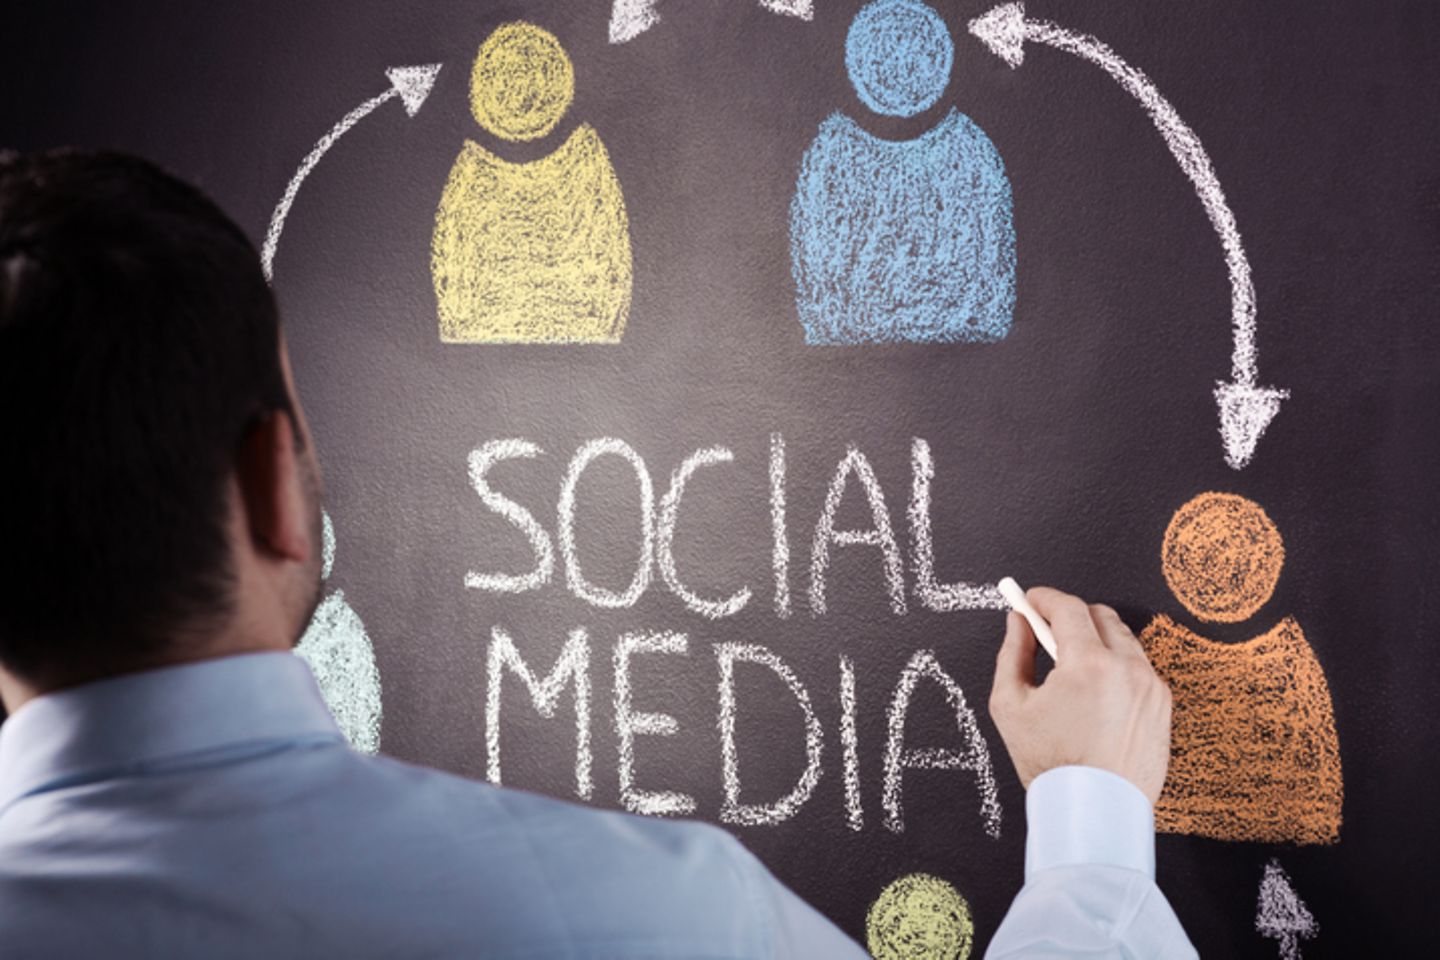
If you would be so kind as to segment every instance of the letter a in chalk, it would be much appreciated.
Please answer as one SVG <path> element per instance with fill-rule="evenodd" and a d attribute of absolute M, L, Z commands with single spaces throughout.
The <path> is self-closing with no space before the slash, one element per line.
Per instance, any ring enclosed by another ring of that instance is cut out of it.
<path fill-rule="evenodd" d="M 884 573 L 892 610 L 897 615 L 904 615 L 907 610 L 901 553 L 895 538 L 881 487 L 868 460 L 860 450 L 852 445 L 833 475 L 821 516 L 817 522 L 812 547 L 810 602 L 813 615 L 818 616 L 826 612 L 826 574 L 831 544 L 879 546 L 882 552 Z M 873 526 L 870 530 L 836 530 L 834 521 L 851 473 L 859 479 L 871 510 Z"/>
<path fill-rule="evenodd" d="M 888 732 L 884 762 L 883 804 L 886 826 L 895 833 L 903 832 L 902 778 L 905 769 L 964 770 L 974 775 L 980 798 L 980 810 L 987 834 L 994 839 L 999 839 L 1002 812 L 987 745 L 961 687 L 940 665 L 933 650 L 920 650 L 911 658 L 897 684 L 887 717 Z M 911 698 L 921 679 L 928 679 L 943 688 L 954 714 L 964 745 L 959 748 L 905 748 L 905 725 Z"/>

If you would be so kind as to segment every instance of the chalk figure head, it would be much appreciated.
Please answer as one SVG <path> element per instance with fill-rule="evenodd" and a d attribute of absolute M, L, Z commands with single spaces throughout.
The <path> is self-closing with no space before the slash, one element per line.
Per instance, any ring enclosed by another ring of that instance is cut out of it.
<path fill-rule="evenodd" d="M 1271 598 L 1284 562 L 1283 540 L 1275 524 L 1256 502 L 1234 494 L 1207 492 L 1195 497 L 1177 509 L 1165 533 L 1162 549 L 1162 568 L 1168 584 L 1179 601 L 1194 615 L 1204 621 L 1235 623 L 1248 619 Z"/>
<path fill-rule="evenodd" d="M 564 48 L 553 34 L 532 24 L 521 21 L 501 25 L 481 44 L 471 75 L 470 99 L 473 116 L 480 126 L 497 137 L 511 141 L 529 141 L 545 136 L 555 127 L 570 105 L 574 92 L 573 66 Z"/>
<path fill-rule="evenodd" d="M 948 29 L 936 11 L 919 0 L 877 0 L 861 9 L 851 24 L 846 41 L 846 65 L 850 79 L 859 97 L 869 108 L 882 115 L 902 117 L 914 116 L 935 104 L 947 86 L 954 56 L 954 45 Z"/>

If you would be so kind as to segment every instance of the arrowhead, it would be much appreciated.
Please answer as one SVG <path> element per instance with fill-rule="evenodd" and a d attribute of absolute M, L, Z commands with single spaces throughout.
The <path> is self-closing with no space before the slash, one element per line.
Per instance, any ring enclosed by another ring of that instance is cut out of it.
<path fill-rule="evenodd" d="M 395 91 L 401 98 L 407 114 L 412 117 L 418 112 L 432 89 L 442 65 L 438 64 L 387 68 L 385 73 Z"/>
<path fill-rule="evenodd" d="M 655 0 L 614 0 L 608 31 L 608 39 L 611 44 L 618 44 L 628 42 L 658 23 L 659 17 L 654 10 Z"/>
<path fill-rule="evenodd" d="M 762 6 L 776 13 L 795 17 L 807 21 L 812 20 L 814 15 L 813 0 L 760 0 Z"/>
<path fill-rule="evenodd" d="M 995 7 L 986 13 L 972 20 L 968 25 L 969 32 L 977 38 L 989 49 L 1013 68 L 1023 63 L 1023 45 L 1026 25 L 1023 2 L 1009 2 Z"/>
<path fill-rule="evenodd" d="M 1279 410 L 1281 400 L 1289 398 L 1289 391 L 1243 384 L 1219 382 L 1214 392 L 1219 411 L 1220 427 L 1227 462 L 1235 470 L 1243 469 L 1249 462 L 1261 437 Z"/>
<path fill-rule="evenodd" d="M 1290 879 L 1276 859 L 1272 858 L 1266 865 L 1259 892 L 1256 920 L 1256 930 L 1267 938 L 1279 940 L 1298 957 L 1297 938 L 1313 938 L 1320 928 L 1314 917 L 1293 889 Z"/>

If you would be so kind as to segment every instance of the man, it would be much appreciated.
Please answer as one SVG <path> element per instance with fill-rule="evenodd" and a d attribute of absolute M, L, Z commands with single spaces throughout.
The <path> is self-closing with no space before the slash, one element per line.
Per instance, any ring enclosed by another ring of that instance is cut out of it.
<path fill-rule="evenodd" d="M 320 475 L 294 388 L 274 302 L 247 237 L 199 192 L 137 159 L 99 153 L 0 157 L 0 406 L 8 413 L 0 478 L 0 695 L 11 715 L 0 729 L 0 951 L 6 957 L 850 957 L 862 952 L 719 828 L 583 808 L 350 751 L 302 662 L 290 652 L 315 607 L 320 592 Z M 1193 956 L 1154 879 L 1151 807 L 1164 782 L 1170 701 L 1130 633 L 1112 612 L 1047 589 L 1030 594 L 1057 634 L 1062 661 L 1041 686 L 1034 685 L 1035 638 L 1014 614 L 999 656 L 992 709 L 1028 794 L 1027 884 L 993 942 L 990 955 Z"/>

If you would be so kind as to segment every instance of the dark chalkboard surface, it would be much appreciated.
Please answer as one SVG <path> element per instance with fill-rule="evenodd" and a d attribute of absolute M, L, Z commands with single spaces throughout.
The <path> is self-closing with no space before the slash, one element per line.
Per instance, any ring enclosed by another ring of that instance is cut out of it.
<path fill-rule="evenodd" d="M 902 883 L 876 909 L 876 952 L 897 957 L 879 920 L 914 922 L 983 950 L 1022 879 L 1024 797 L 985 708 L 1001 626 L 998 577 L 1058 585 L 1114 605 L 1146 640 L 1177 691 L 1177 773 L 1161 812 L 1159 881 L 1204 956 L 1357 956 L 1428 944 L 1420 918 L 1436 855 L 1437 516 L 1440 229 L 1440 7 L 1412 2 L 994 3 L 828 0 L 75 4 L 57 0 L 7 11 L 0 37 L 0 142 L 23 149 L 70 144 L 136 150 L 203 184 L 267 250 L 304 402 L 319 444 L 336 547 L 327 603 L 306 645 L 348 730 L 361 747 L 522 788 L 726 823 L 788 883 L 863 942 L 871 906 L 898 879 L 926 873 L 946 885 Z M 917 890 L 948 906 L 938 921 L 916 912 Z"/>

